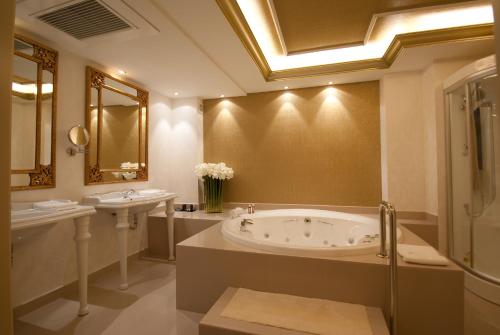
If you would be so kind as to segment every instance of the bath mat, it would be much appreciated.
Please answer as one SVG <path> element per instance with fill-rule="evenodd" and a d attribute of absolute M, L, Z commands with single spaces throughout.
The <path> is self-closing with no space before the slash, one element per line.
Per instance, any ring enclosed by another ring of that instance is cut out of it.
<path fill-rule="evenodd" d="M 275 327 L 321 335 L 373 335 L 372 330 L 365 306 L 320 299 L 308 298 L 282 294 L 262 292 L 239 288 L 220 315 L 223 317 Z"/>

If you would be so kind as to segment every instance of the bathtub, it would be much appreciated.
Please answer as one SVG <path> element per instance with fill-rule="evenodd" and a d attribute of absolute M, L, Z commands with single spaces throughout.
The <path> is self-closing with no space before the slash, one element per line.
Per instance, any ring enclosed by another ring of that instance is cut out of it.
<path fill-rule="evenodd" d="M 285 209 L 281 210 L 274 210 L 260 211 L 253 214 L 244 214 L 234 218 L 222 221 L 222 233 L 225 238 L 235 243 L 252 248 L 287 254 L 296 254 L 326 256 L 340 256 L 370 254 L 376 254 L 379 248 L 380 241 L 379 236 L 379 223 L 378 218 L 332 211 L 304 209 Z M 241 223 L 245 219 L 251 220 L 253 224 L 246 224 L 243 228 Z M 398 239 L 401 239 L 401 232 L 398 228 Z"/>

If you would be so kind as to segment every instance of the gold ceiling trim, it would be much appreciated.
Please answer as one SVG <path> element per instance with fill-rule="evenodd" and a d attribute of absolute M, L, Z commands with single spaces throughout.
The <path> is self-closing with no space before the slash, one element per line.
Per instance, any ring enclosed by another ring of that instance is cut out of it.
<path fill-rule="evenodd" d="M 271 74 L 271 70 L 258 43 L 253 34 L 236 0 L 215 0 L 228 21 L 231 25 L 252 58 L 261 71 L 262 75 L 266 78 Z"/>
<path fill-rule="evenodd" d="M 493 38 L 494 24 L 483 24 L 434 30 L 396 35 L 382 58 L 363 60 L 306 67 L 272 71 L 240 8 L 239 7 L 236 0 L 215 0 L 226 18 L 231 25 L 252 58 L 258 67 L 266 81 L 273 81 L 325 75 L 365 70 L 380 69 L 385 69 L 390 67 L 404 48 L 408 48 L 426 45 L 451 42 L 483 40 Z"/>
<path fill-rule="evenodd" d="M 393 63 L 401 51 L 405 48 L 436 44 L 445 42 L 472 41 L 493 38 L 494 30 L 494 23 L 489 24 L 482 24 L 470 26 L 458 27 L 442 29 L 420 32 L 403 34 L 395 36 L 389 47 L 382 58 L 387 62 L 389 66 Z"/>

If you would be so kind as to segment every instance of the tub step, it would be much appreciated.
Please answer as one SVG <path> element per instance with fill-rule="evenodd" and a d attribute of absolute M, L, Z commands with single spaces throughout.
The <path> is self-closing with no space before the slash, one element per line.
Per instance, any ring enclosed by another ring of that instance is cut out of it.
<path fill-rule="evenodd" d="M 201 321 L 199 327 L 199 335 L 309 335 L 313 334 L 328 335 L 390 335 L 380 308 L 310 298 L 240 289 L 229 287 L 212 307 Z"/>

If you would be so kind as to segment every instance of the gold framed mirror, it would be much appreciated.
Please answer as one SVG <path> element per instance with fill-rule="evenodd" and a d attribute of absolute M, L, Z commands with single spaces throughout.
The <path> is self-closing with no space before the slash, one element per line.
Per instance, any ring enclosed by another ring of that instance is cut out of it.
<path fill-rule="evenodd" d="M 26 37 L 16 34 L 14 40 L 12 91 L 11 159 L 11 190 L 19 190 L 49 188 L 55 187 L 56 121 L 57 97 L 57 78 L 58 52 Z"/>
<path fill-rule="evenodd" d="M 86 127 L 89 131 L 90 140 L 86 154 L 85 185 L 96 184 L 148 181 L 148 99 L 149 93 L 136 85 L 119 79 L 89 66 L 86 73 Z"/>

